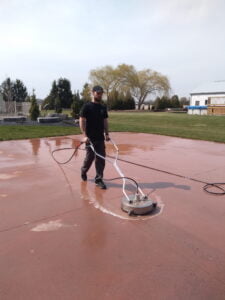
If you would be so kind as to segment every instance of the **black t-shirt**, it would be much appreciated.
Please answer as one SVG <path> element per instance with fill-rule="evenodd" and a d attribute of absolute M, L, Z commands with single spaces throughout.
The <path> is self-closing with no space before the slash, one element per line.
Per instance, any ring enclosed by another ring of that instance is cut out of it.
<path fill-rule="evenodd" d="M 91 102 L 87 102 L 89 103 L 85 103 L 81 109 L 80 114 L 80 116 L 86 118 L 86 134 L 88 138 L 92 141 L 103 141 L 104 139 L 104 119 L 108 118 L 107 107 L 99 103 Z"/>

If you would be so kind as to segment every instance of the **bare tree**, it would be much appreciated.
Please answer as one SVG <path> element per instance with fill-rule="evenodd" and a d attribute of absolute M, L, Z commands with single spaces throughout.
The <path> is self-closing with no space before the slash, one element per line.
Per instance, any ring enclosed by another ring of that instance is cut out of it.
<path fill-rule="evenodd" d="M 4 100 L 6 105 L 6 109 L 7 113 L 14 113 L 15 111 L 15 105 L 13 101 L 13 83 L 10 78 L 8 78 L 4 81 L 3 81 L 0 87 L 0 90 L 3 96 L 3 100 Z"/>
<path fill-rule="evenodd" d="M 168 78 L 158 72 L 154 71 L 150 69 L 145 69 L 138 72 L 133 65 L 120 64 L 114 69 L 109 66 L 90 71 L 90 78 L 93 84 L 100 84 L 106 91 L 108 99 L 109 92 L 115 89 L 121 92 L 125 92 L 129 91 L 136 100 L 138 105 L 138 109 L 140 109 L 142 104 L 143 104 L 149 95 L 154 94 L 168 94 L 170 88 L 170 84 Z"/>
<path fill-rule="evenodd" d="M 106 93 L 107 98 L 108 100 L 109 92 L 115 87 L 116 79 L 115 75 L 115 71 L 113 68 L 113 67 L 107 65 L 107 66 L 100 68 L 95 69 L 90 71 L 89 79 L 91 80 L 93 86 L 94 85 L 101 85 Z"/>

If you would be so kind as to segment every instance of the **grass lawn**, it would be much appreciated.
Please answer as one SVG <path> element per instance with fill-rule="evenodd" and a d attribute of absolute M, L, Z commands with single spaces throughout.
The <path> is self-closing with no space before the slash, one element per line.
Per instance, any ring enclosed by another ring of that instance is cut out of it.
<path fill-rule="evenodd" d="M 181 137 L 186 138 L 221 142 L 225 143 L 225 116 L 205 116 L 191 115 L 180 113 L 149 113 L 145 112 L 141 113 L 133 112 L 129 113 L 119 112 L 111 112 L 110 115 L 110 131 L 121 131 L 149 133 L 171 136 Z"/>
<path fill-rule="evenodd" d="M 30 125 L 31 126 L 23 125 L 3 125 L 5 126 L 0 126 L 0 141 L 8 140 L 27 139 L 33 138 L 48 137 L 59 136 L 70 135 L 79 134 L 80 132 L 79 128 L 77 127 L 50 126 Z"/>
<path fill-rule="evenodd" d="M 205 116 L 191 115 L 180 113 L 161 113 L 139 112 L 110 112 L 109 117 L 110 131 L 125 132 L 136 132 L 149 133 L 195 139 L 213 141 L 225 143 L 225 116 Z M 75 127 L 51 126 L 43 126 L 9 125 L 5 125 L 0 127 L 0 140 L 22 139 L 54 136 L 79 134 L 80 132 L 79 128 Z"/>

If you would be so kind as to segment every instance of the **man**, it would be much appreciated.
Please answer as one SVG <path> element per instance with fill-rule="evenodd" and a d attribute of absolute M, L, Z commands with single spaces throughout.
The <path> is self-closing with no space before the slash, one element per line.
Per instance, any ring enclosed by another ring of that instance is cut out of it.
<path fill-rule="evenodd" d="M 87 173 L 93 162 L 95 159 L 95 166 L 96 172 L 95 181 L 96 185 L 102 189 L 106 189 L 106 185 L 103 181 L 103 173 L 105 166 L 105 160 L 97 156 L 93 151 L 90 146 L 90 142 L 92 143 L 96 152 L 105 158 L 105 140 L 109 141 L 110 139 L 108 131 L 108 115 L 107 110 L 105 106 L 101 104 L 103 93 L 103 88 L 100 86 L 94 86 L 92 90 L 93 97 L 91 102 L 84 104 L 80 112 L 80 118 L 79 120 L 80 128 L 84 136 L 83 142 L 87 143 L 86 144 L 86 156 L 81 169 L 81 177 L 83 181 L 87 181 Z"/>

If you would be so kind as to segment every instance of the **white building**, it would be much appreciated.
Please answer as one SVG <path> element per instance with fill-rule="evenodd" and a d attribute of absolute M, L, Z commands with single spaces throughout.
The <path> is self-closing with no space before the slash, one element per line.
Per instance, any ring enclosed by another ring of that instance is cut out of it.
<path fill-rule="evenodd" d="M 191 96 L 190 105 L 188 108 L 188 113 L 191 114 L 217 114 L 221 115 L 225 114 L 225 80 L 223 81 L 217 81 L 205 84 L 197 88 L 190 93 Z"/>

